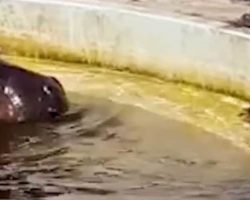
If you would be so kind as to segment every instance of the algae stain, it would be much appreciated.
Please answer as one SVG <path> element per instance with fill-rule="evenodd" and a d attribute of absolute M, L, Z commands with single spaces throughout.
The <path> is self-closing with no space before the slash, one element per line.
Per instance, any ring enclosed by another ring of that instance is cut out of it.
<path fill-rule="evenodd" d="M 141 69 L 133 63 L 129 66 L 125 65 L 119 61 L 115 62 L 109 60 L 105 60 L 105 55 L 101 56 L 101 53 L 95 49 L 82 50 L 71 48 L 66 48 L 65 46 L 52 44 L 50 41 L 45 41 L 43 42 L 39 41 L 30 35 L 23 34 L 18 36 L 0 31 L 0 52 L 3 55 L 17 56 L 31 58 L 48 60 L 52 62 L 57 61 L 68 63 L 93 65 L 105 68 L 107 68 L 123 72 L 124 71 L 129 72 L 135 74 L 140 74 L 146 77 L 155 77 L 155 79 L 159 79 L 177 84 L 186 85 L 190 85 L 198 90 L 203 89 L 215 92 L 233 96 L 245 100 L 250 100 L 250 94 L 245 87 L 245 85 L 240 82 L 229 80 L 215 79 L 208 77 L 202 76 L 205 78 L 201 80 L 201 74 L 196 74 L 192 72 L 179 72 L 179 74 L 176 74 L 170 70 L 169 73 L 162 74 L 161 72 L 154 71 L 150 70 L 152 67 Z M 72 66 L 68 65 L 70 67 Z"/>
<path fill-rule="evenodd" d="M 83 62 L 83 57 L 84 57 L 83 53 L 80 53 L 73 50 L 67 49 L 63 47 L 62 46 L 49 44 L 48 42 L 45 44 L 40 43 L 42 42 L 38 42 L 30 36 L 28 35 L 24 35 L 17 37 L 9 36 L 6 32 L 6 35 L 2 31 L 0 34 L 0 49 L 2 54 L 16 56 L 20 56 L 34 58 L 42 59 L 55 60 L 67 62 L 79 63 Z"/>

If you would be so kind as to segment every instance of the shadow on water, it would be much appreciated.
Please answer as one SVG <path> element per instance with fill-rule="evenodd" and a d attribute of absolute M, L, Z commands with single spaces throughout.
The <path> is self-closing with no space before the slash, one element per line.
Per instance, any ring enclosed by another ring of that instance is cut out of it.
<path fill-rule="evenodd" d="M 50 200 L 75 199 L 80 199 L 84 197 L 88 199 L 137 199 L 154 198 L 163 199 L 167 196 L 171 199 L 240 199 L 250 197 L 250 184 L 249 180 L 250 170 L 250 160 L 248 155 L 238 149 L 233 147 L 227 142 L 213 135 L 191 125 L 168 119 L 159 115 L 131 106 L 118 104 L 107 100 L 83 97 L 81 108 L 75 106 L 63 119 L 52 124 L 29 123 L 16 125 L 0 124 L 0 199 L 46 199 Z"/>

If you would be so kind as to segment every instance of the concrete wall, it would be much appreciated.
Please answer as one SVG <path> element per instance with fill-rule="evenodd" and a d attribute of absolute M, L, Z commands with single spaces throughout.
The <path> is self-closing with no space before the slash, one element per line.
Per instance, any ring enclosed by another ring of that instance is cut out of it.
<path fill-rule="evenodd" d="M 123 68 L 129 68 L 133 70 L 154 73 L 162 77 L 174 80 L 179 80 L 218 90 L 221 90 L 250 99 L 250 39 L 249 35 L 231 30 L 219 28 L 220 25 L 197 22 L 187 20 L 181 17 L 161 16 L 114 7 L 91 5 L 76 3 L 71 3 L 66 1 L 26 0 L 0 0 L 0 29 L 11 35 L 23 34 L 34 37 L 45 45 L 49 43 L 58 44 L 82 53 L 83 60 Z"/>

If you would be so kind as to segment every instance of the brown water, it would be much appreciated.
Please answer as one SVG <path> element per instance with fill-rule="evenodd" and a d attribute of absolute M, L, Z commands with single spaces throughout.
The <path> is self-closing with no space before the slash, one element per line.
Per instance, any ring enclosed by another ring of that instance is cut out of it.
<path fill-rule="evenodd" d="M 0 199 L 45 199 L 49 200 L 102 199 L 195 199 L 199 200 L 216 199 L 250 199 L 250 156 L 244 151 L 234 146 L 228 141 L 224 140 L 221 136 L 230 140 L 236 145 L 248 148 L 248 140 L 249 128 L 243 124 L 237 114 L 245 103 L 233 98 L 196 89 L 189 86 L 178 85 L 138 75 L 85 66 L 67 66 L 61 63 L 36 62 L 14 58 L 8 58 L 13 61 L 40 72 L 54 75 L 62 81 L 74 106 L 72 111 L 83 108 L 82 116 L 74 116 L 65 121 L 52 124 L 1 125 L 0 152 Z"/>

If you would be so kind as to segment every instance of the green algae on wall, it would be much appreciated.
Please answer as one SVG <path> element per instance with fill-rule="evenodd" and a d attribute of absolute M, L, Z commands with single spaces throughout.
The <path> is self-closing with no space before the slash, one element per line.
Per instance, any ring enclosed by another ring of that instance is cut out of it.
<path fill-rule="evenodd" d="M 26 57 L 43 59 L 56 60 L 60 61 L 78 63 L 83 61 L 83 56 L 81 53 L 68 49 L 65 48 L 58 45 L 51 45 L 53 44 L 39 42 L 32 38 L 31 36 L 27 35 L 18 36 L 14 37 L 15 36 L 9 36 L 9 34 L 5 33 L 0 33 L 0 49 L 2 54 L 16 56 L 21 56 Z"/>
<path fill-rule="evenodd" d="M 116 70 L 129 72 L 154 77 L 172 82 L 192 85 L 195 87 L 204 89 L 237 97 L 246 100 L 250 100 L 250 93 L 242 82 L 234 80 L 213 77 L 212 75 L 202 75 L 201 72 L 192 72 L 192 67 L 188 68 L 191 71 L 178 71 L 172 69 L 175 67 L 165 67 L 170 71 L 164 73 L 160 70 L 154 69 L 154 66 L 145 66 L 142 68 L 132 61 L 130 66 L 125 65 L 122 61 L 116 60 L 120 58 L 114 55 L 114 61 L 105 60 L 105 52 L 103 55 L 94 49 L 86 51 L 68 48 L 62 45 L 57 45 L 46 42 L 39 41 L 28 35 L 10 35 L 1 30 L 0 35 L 0 50 L 3 55 L 17 56 L 55 61 L 59 61 L 68 63 L 89 64 L 109 68 Z"/>

